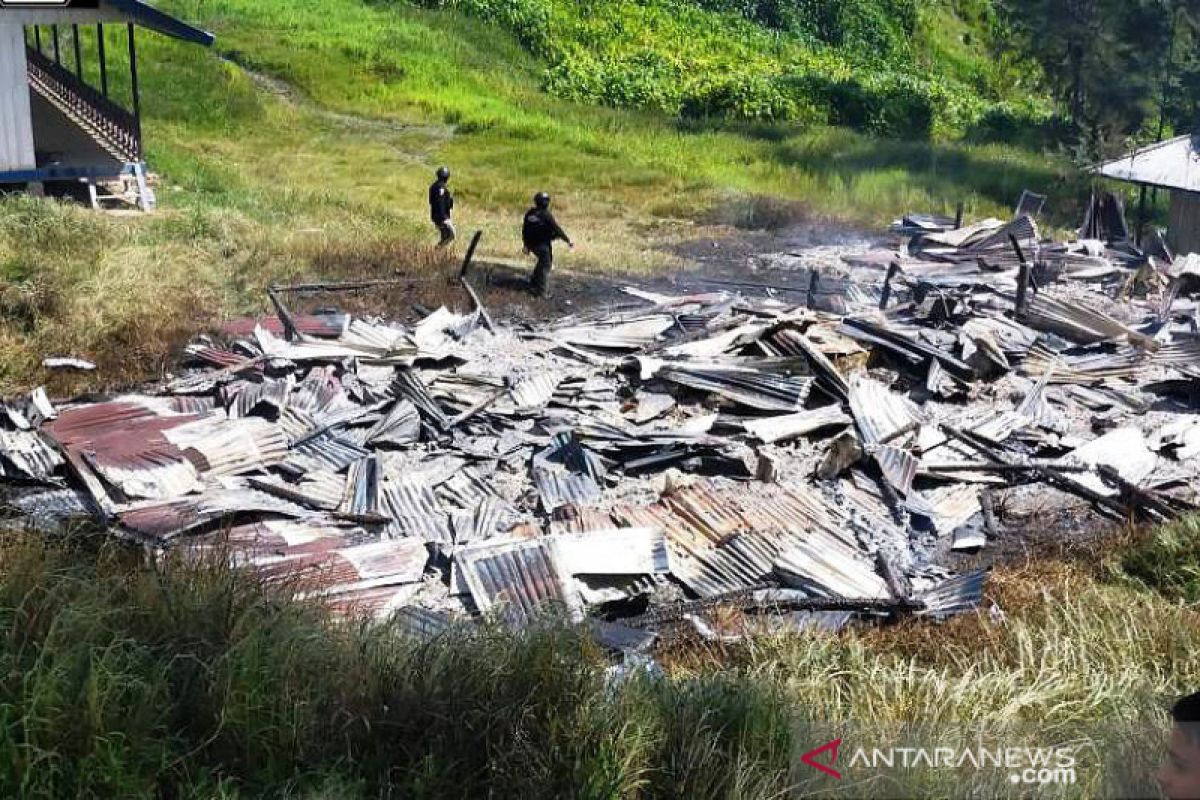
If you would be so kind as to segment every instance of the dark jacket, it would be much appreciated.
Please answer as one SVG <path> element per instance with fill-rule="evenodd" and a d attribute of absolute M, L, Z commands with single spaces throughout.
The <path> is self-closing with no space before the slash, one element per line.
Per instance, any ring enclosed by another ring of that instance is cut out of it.
<path fill-rule="evenodd" d="M 429 200 L 431 219 L 434 223 L 442 223 L 450 218 L 454 202 L 453 197 L 446 183 L 441 181 L 436 181 L 429 187 Z"/>
<path fill-rule="evenodd" d="M 524 247 L 532 251 L 548 247 L 556 239 L 570 243 L 570 239 L 558 224 L 554 217 L 548 209 L 540 209 L 535 207 L 527 211 L 524 217 L 522 236 Z"/>

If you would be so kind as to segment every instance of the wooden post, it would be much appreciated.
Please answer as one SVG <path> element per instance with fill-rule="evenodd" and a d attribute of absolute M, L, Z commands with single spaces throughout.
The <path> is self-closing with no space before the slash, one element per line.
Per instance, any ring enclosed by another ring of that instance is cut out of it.
<path fill-rule="evenodd" d="M 889 266 L 883 287 L 879 307 L 880 310 L 884 310 L 889 302 L 891 293 L 891 282 L 900 269 L 899 264 L 893 261 Z"/>
<path fill-rule="evenodd" d="M 808 308 L 814 308 L 816 304 L 817 291 L 819 286 L 820 276 L 819 272 L 815 270 L 811 273 L 810 279 L 810 283 L 807 291 L 806 304 Z"/>
<path fill-rule="evenodd" d="M 135 38 L 135 27 L 133 23 L 129 23 L 127 27 L 128 47 L 130 63 L 131 87 L 133 110 L 135 121 L 135 130 L 137 142 L 137 155 L 139 161 L 142 156 L 142 140 L 140 110 L 140 91 L 137 67 L 137 60 Z"/>
<path fill-rule="evenodd" d="M 56 24 L 51 25 L 52 37 L 55 63 L 61 66 L 60 47 L 60 43 L 58 31 L 58 26 Z"/>
<path fill-rule="evenodd" d="M 81 46 L 79 36 L 79 28 L 78 24 L 72 24 L 72 37 L 75 62 L 75 70 L 78 80 L 83 81 Z"/>
<path fill-rule="evenodd" d="M 959 201 L 957 205 L 954 227 L 956 230 L 962 227 L 965 209 L 965 205 L 963 201 Z"/>
<path fill-rule="evenodd" d="M 1016 312 L 1018 316 L 1023 315 L 1025 308 L 1026 298 L 1030 277 L 1029 267 L 1019 243 L 1015 236 L 1010 233 L 1009 240 L 1018 258 L 1019 264 L 1019 270 L 1016 300 Z"/>
<path fill-rule="evenodd" d="M 271 287 L 267 292 L 269 298 L 272 303 L 283 326 L 286 340 L 290 342 L 296 340 L 299 336 L 299 332 L 291 315 L 277 295 L 276 291 L 276 287 Z"/>
<path fill-rule="evenodd" d="M 103 96 L 107 98 L 109 94 L 108 76 L 106 58 L 106 49 L 104 27 L 102 23 L 98 23 L 97 27 L 98 55 L 101 89 Z"/>
<path fill-rule="evenodd" d="M 482 231 L 476 231 L 472 238 L 465 256 L 463 264 L 461 268 L 459 276 L 460 280 L 466 280 L 477 246 L 482 236 Z"/>
<path fill-rule="evenodd" d="M 34 25 L 33 28 L 35 47 L 38 53 L 42 55 L 42 43 L 40 31 L 40 25 Z"/>
<path fill-rule="evenodd" d="M 1137 217 L 1137 225 L 1135 233 L 1135 244 L 1140 249 L 1142 245 L 1143 234 L 1146 218 L 1147 186 L 1143 183 L 1140 187 L 1138 212 Z"/>

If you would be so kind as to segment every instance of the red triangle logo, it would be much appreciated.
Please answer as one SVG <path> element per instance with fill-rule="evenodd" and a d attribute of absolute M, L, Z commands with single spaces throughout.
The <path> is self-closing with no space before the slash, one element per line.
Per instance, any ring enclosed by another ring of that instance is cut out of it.
<path fill-rule="evenodd" d="M 802 755 L 800 759 L 803 763 L 837 779 L 842 779 L 842 774 L 831 767 L 836 764 L 839 749 L 842 739 L 838 738 Z M 815 757 L 827 751 L 831 752 L 827 764 L 816 761 Z"/>

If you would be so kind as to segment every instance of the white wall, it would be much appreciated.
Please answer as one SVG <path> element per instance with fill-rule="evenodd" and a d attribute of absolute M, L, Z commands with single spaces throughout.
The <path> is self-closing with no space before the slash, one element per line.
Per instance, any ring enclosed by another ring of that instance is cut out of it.
<path fill-rule="evenodd" d="M 0 171 L 9 171 L 31 169 L 35 168 L 34 144 L 23 30 L 20 25 L 0 24 Z"/>

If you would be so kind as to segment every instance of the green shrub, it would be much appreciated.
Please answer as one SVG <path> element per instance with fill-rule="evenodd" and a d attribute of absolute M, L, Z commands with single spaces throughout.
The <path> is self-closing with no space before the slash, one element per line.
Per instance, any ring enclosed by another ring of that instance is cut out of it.
<path fill-rule="evenodd" d="M 914 52 L 913 41 L 921 20 L 915 0 L 803 0 L 588 0 L 576 3 L 563 0 L 418 0 L 422 5 L 451 8 L 509 29 L 523 44 L 546 63 L 543 88 L 563 98 L 612 106 L 651 109 L 692 118 L 722 117 L 737 120 L 783 120 L 845 124 L 861 130 L 902 137 L 957 136 L 974 124 L 996 101 L 995 91 L 974 84 L 988 71 L 955 66 L 973 77 L 971 84 L 937 76 L 937 64 L 927 64 Z"/>
<path fill-rule="evenodd" d="M 1191 604 L 1200 604 L 1200 515 L 1193 515 L 1159 527 L 1144 535 L 1121 555 L 1115 564 L 1118 574 L 1161 593 L 1171 599 Z"/>

